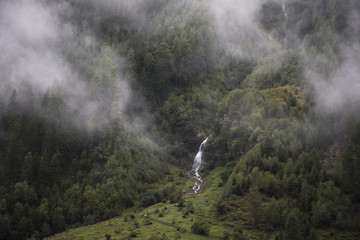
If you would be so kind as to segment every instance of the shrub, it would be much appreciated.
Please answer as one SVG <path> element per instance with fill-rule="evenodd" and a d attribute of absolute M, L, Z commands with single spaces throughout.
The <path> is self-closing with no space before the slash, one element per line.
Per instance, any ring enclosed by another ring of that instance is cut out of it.
<path fill-rule="evenodd" d="M 230 240 L 230 233 L 227 231 L 226 231 L 222 234 L 224 234 L 222 238 L 220 239 L 225 240 Z"/>
<path fill-rule="evenodd" d="M 239 226 L 235 226 L 233 232 L 233 238 L 239 240 L 246 240 L 246 236 L 245 238 L 242 228 Z"/>
<path fill-rule="evenodd" d="M 190 213 L 194 213 L 195 211 L 195 209 L 192 202 L 188 202 L 186 206 L 186 212 Z"/>
<path fill-rule="evenodd" d="M 218 215 L 222 215 L 226 214 L 229 210 L 229 208 L 226 203 L 222 200 L 219 200 L 216 204 L 216 208 Z"/>
<path fill-rule="evenodd" d="M 132 238 L 138 237 L 137 236 L 136 232 L 131 232 L 129 236 Z"/>
<path fill-rule="evenodd" d="M 146 219 L 144 225 L 152 225 L 153 223 L 148 219 Z"/>
<path fill-rule="evenodd" d="M 185 206 L 184 201 L 184 200 L 185 199 L 181 198 L 178 203 L 178 207 L 181 208 L 183 208 Z"/>
<path fill-rule="evenodd" d="M 198 220 L 196 221 L 195 221 L 193 225 L 191 227 L 192 232 L 199 235 L 208 235 L 210 231 L 210 225 L 202 221 Z"/>
<path fill-rule="evenodd" d="M 180 191 L 175 191 L 171 193 L 170 192 L 169 199 L 171 204 L 172 202 L 172 204 L 176 203 L 180 200 L 182 196 L 182 192 Z"/>

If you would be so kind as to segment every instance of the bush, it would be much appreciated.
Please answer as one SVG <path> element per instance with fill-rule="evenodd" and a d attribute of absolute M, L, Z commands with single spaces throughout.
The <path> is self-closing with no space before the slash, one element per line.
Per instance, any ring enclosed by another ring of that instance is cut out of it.
<path fill-rule="evenodd" d="M 196 221 L 195 221 L 193 225 L 191 227 L 192 232 L 199 235 L 208 235 L 210 231 L 210 225 L 202 221 L 198 220 Z"/>
<path fill-rule="evenodd" d="M 220 200 L 216 203 L 216 208 L 218 215 L 222 215 L 226 214 L 229 210 L 229 208 L 225 202 L 226 201 Z"/>
<path fill-rule="evenodd" d="M 144 225 L 152 225 L 153 223 L 148 219 L 146 219 L 144 223 Z"/>
<path fill-rule="evenodd" d="M 186 206 L 186 212 L 189 213 L 194 213 L 195 211 L 195 209 L 192 202 L 188 202 Z"/>
<path fill-rule="evenodd" d="M 137 237 L 137 236 L 136 232 L 131 232 L 129 236 L 129 237 L 133 238 Z"/>
<path fill-rule="evenodd" d="M 230 238 L 230 233 L 227 231 L 225 231 L 223 237 L 220 239 L 225 240 L 229 240 Z"/>
<path fill-rule="evenodd" d="M 242 228 L 238 226 L 235 226 L 233 231 L 233 235 L 234 239 L 241 240 L 246 240 L 246 236 L 245 238 Z"/>
<path fill-rule="evenodd" d="M 170 192 L 169 199 L 171 204 L 172 202 L 172 204 L 176 203 L 180 200 L 182 196 L 182 192 L 180 191 L 175 191 L 171 193 Z"/>
<path fill-rule="evenodd" d="M 145 195 L 141 201 L 141 207 L 147 207 L 153 205 L 157 203 L 157 201 L 153 193 L 147 193 L 149 194 Z"/>
<path fill-rule="evenodd" d="M 178 207 L 181 208 L 185 207 L 184 199 L 182 198 L 181 198 L 178 203 Z"/>

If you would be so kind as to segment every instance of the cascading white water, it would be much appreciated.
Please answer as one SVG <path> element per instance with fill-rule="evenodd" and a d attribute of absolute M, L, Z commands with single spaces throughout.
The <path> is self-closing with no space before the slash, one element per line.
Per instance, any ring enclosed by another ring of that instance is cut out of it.
<path fill-rule="evenodd" d="M 199 150 L 195 157 L 194 162 L 192 167 L 192 171 L 194 171 L 194 175 L 195 183 L 192 189 L 196 194 L 199 190 L 201 186 L 202 182 L 202 180 L 199 174 L 199 170 L 201 166 L 202 162 L 202 156 L 205 146 L 206 143 L 208 139 L 207 137 L 201 144 L 199 148 Z"/>
<path fill-rule="evenodd" d="M 286 4 L 284 1 L 282 4 L 282 11 L 286 19 L 288 18 L 288 17 L 286 9 Z"/>

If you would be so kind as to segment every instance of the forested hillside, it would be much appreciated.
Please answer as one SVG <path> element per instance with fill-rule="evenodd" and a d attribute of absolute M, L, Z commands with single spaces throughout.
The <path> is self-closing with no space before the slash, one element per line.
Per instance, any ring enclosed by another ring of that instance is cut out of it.
<path fill-rule="evenodd" d="M 217 227 L 214 235 L 226 239 L 259 239 L 266 235 L 268 239 L 324 239 L 330 236 L 343 239 L 354 239 L 360 235 L 360 58 L 360 3 L 356 0 L 259 0 L 250 2 L 245 0 L 178 0 L 108 0 L 104 1 L 86 0 L 49 1 L 43 0 L 0 1 L 0 239 L 41 239 L 70 228 L 92 224 L 160 203 L 170 210 L 175 204 L 186 208 L 183 218 L 197 211 L 203 199 L 207 205 L 201 211 L 202 222 L 195 222 L 189 230 L 195 234 L 208 235 L 210 230 L 202 229 L 207 223 Z M 212 199 L 198 197 L 192 206 L 188 183 L 193 160 L 201 142 L 208 137 L 201 174 L 208 176 L 199 192 Z"/>

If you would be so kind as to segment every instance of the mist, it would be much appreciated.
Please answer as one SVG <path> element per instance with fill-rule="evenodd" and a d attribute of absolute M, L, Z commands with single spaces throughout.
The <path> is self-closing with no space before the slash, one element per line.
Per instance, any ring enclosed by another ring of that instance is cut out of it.
<path fill-rule="evenodd" d="M 206 2 L 207 7 L 214 18 L 214 27 L 218 42 L 227 55 L 245 60 L 258 60 L 280 49 L 280 44 L 261 29 L 258 18 L 261 7 L 266 1 L 262 0 L 247 1 L 245 0 L 229 0 L 223 1 L 215 0 L 211 0 Z"/>
<path fill-rule="evenodd" d="M 343 59 L 344 59 L 339 65 L 333 75 L 328 78 L 324 78 L 323 75 L 313 71 L 306 71 L 309 69 L 305 69 L 307 79 L 314 88 L 316 92 L 316 101 L 319 107 L 323 110 L 330 113 L 342 112 L 346 109 L 359 104 L 360 98 L 359 91 L 360 93 L 360 61 L 359 57 L 360 51 L 359 44 L 353 44 L 355 45 L 343 47 L 342 51 Z"/>
<path fill-rule="evenodd" d="M 26 104 L 28 88 L 34 93 L 51 94 L 56 89 L 61 89 L 61 96 L 68 107 L 77 114 L 78 125 L 93 128 L 95 123 L 101 128 L 107 127 L 110 118 L 123 117 L 133 99 L 138 98 L 142 99 L 141 95 L 132 91 L 124 67 L 126 61 L 116 49 L 101 42 L 94 34 L 90 25 L 82 26 L 71 21 L 74 14 L 73 9 L 67 1 L 49 2 L 38 0 L 2 1 L 0 5 L 0 65 L 2 70 L 0 74 L 0 99 L 2 103 L 0 111 L 4 111 L 13 89 L 17 90 L 19 100 Z M 160 23 L 164 20 L 167 12 L 163 10 L 183 6 L 195 10 L 204 4 L 209 12 L 217 42 L 226 55 L 244 60 L 257 61 L 259 65 L 254 74 L 268 74 L 267 70 L 276 71 L 286 59 L 279 57 L 285 54 L 288 46 L 264 30 L 259 21 L 261 6 L 269 1 L 263 0 L 247 1 L 228 0 L 224 1 L 214 0 L 191 4 L 187 1 L 174 3 L 169 1 L 160 14 L 151 14 L 150 4 L 143 0 L 131 1 L 116 0 L 98 1 L 79 1 L 94 11 L 106 12 L 109 19 L 109 26 L 106 21 L 101 24 L 109 28 L 133 30 L 148 28 L 149 22 Z M 348 104 L 359 102 L 359 42 L 355 38 L 339 43 L 341 60 L 331 76 L 325 76 L 312 68 L 317 57 L 326 61 L 326 56 L 307 54 L 305 44 L 301 45 L 303 54 L 304 76 L 309 84 L 315 89 L 318 106 L 330 111 L 338 111 Z M 128 128 L 140 134 L 139 129 L 144 129 L 150 120 L 140 114 L 135 121 L 129 120 Z M 347 30 L 357 32 L 359 15 L 355 11 L 346 18 L 350 23 Z M 106 79 L 103 91 L 95 91 L 99 79 Z M 296 33 L 289 31 L 287 36 L 300 42 L 304 42 Z M 291 10 L 291 6 L 286 6 L 290 14 L 294 14 Z M 281 1 L 271 0 L 276 3 L 281 7 Z M 288 15 L 290 23 L 293 16 Z M 39 106 L 42 99 L 37 99 Z"/>
<path fill-rule="evenodd" d="M 295 50 L 301 55 L 303 68 L 303 75 L 309 87 L 315 89 L 315 99 L 317 107 L 327 112 L 341 112 L 349 105 L 358 104 L 360 100 L 360 67 L 359 21 L 358 3 L 351 1 L 340 3 L 341 10 L 345 9 L 343 15 L 338 17 L 345 21 L 346 29 L 333 30 L 340 27 L 331 25 L 339 22 L 330 22 L 328 26 L 323 24 L 325 28 L 320 30 L 320 34 L 324 35 L 335 46 L 321 46 L 327 53 L 312 49 L 303 35 L 296 19 L 301 19 L 301 12 L 296 12 L 293 7 L 298 1 L 268 1 L 264 0 L 244 1 L 228 0 L 224 1 L 210 0 L 206 4 L 214 20 L 214 28 L 218 43 L 227 55 L 244 60 L 254 60 L 258 63 L 257 72 L 252 73 L 265 75 L 277 70 L 287 59 L 279 58 L 282 52 Z M 287 17 L 283 16 L 282 29 L 285 39 L 273 36 L 271 32 L 265 32 L 260 23 L 260 11 L 263 5 L 270 2 L 277 3 L 281 9 L 284 2 L 286 9 Z M 323 8 L 315 4 L 315 8 L 309 10 L 313 19 L 307 21 L 313 21 L 317 18 L 321 19 L 325 13 Z M 268 71 L 264 71 L 262 66 L 266 63 L 267 59 L 271 59 L 270 63 L 271 67 L 267 66 Z M 328 7 L 332 6 L 328 2 Z"/>
<path fill-rule="evenodd" d="M 34 89 L 45 90 L 52 86 L 56 80 L 63 81 L 70 72 L 64 69 L 69 69 L 69 67 L 58 52 L 53 46 L 64 37 L 71 33 L 72 29 L 68 26 L 60 24 L 57 14 L 39 2 L 30 0 L 32 1 L 19 1 L 15 2 L 7 1 L 0 2 L 0 49 L 2 53 L 0 60 L 2 71 L 1 87 L 4 88 L 7 82 L 7 87 L 11 86 L 12 88 L 19 89 L 24 82 L 34 85 Z M 60 9 L 66 7 L 62 4 L 54 7 Z"/>
<path fill-rule="evenodd" d="M 341 16 L 344 20 L 346 28 L 342 29 L 340 34 L 331 28 L 325 29 L 329 35 L 328 39 L 333 43 L 332 47 L 326 45 L 321 47 L 327 51 L 323 52 L 315 52 L 308 49 L 305 43 L 302 47 L 302 55 L 304 70 L 304 76 L 307 82 L 315 91 L 315 99 L 318 108 L 328 113 L 342 114 L 353 106 L 359 106 L 360 98 L 360 59 L 359 22 L 360 16 L 358 10 L 359 6 L 356 7 L 355 1 L 349 1 L 344 3 L 346 11 Z"/>
<path fill-rule="evenodd" d="M 66 19 L 73 14 L 71 8 L 67 2 L 61 1 L 54 3 L 49 3 L 38 0 L 4 1 L 0 4 L 0 49 L 3 54 L 0 57 L 0 63 L 2 71 L 0 84 L 2 101 L 8 101 L 13 89 L 17 91 L 17 98 L 26 106 L 27 98 L 26 94 L 29 90 L 37 94 L 53 94 L 56 90 L 70 110 L 77 113 L 78 125 L 82 127 L 87 126 L 83 121 L 94 119 L 104 127 L 107 123 L 110 112 L 117 115 L 124 112 L 131 96 L 131 90 L 128 83 L 123 74 L 123 68 L 124 60 L 109 46 L 103 45 L 90 33 L 81 33 L 79 28 Z M 95 92 L 91 90 L 95 82 L 106 79 L 108 83 L 103 92 Z M 91 74 L 84 74 L 84 71 L 79 71 L 79 63 L 82 59 L 81 68 Z M 41 100 L 37 98 L 38 106 Z"/>

